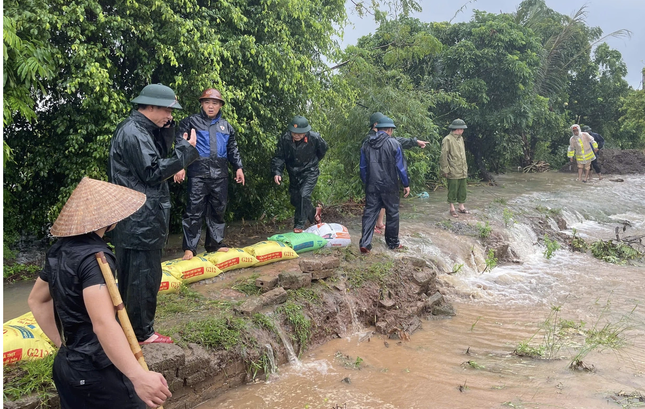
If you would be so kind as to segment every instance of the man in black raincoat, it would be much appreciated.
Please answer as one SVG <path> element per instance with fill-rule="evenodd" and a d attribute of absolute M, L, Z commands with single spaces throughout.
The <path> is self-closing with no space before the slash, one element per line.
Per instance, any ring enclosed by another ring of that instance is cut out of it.
<path fill-rule="evenodd" d="M 361 253 L 369 253 L 372 247 L 371 243 L 376 222 L 381 208 L 386 208 L 385 242 L 390 249 L 402 249 L 398 238 L 399 226 L 399 178 L 404 187 L 404 197 L 408 197 L 410 190 L 407 169 L 400 143 L 391 137 L 395 125 L 389 117 L 382 117 L 376 125 L 378 132 L 365 141 L 361 147 L 360 168 L 360 175 L 365 187 L 366 200 L 362 221 L 362 236 L 359 244 Z"/>
<path fill-rule="evenodd" d="M 220 109 L 225 103 L 219 91 L 212 88 L 203 91 L 199 99 L 202 110 L 199 114 L 191 115 L 180 122 L 177 140 L 181 140 L 183 134 L 195 130 L 197 138 L 196 146 L 200 157 L 188 167 L 187 172 L 182 170 L 173 178 L 177 183 L 183 182 L 186 172 L 188 176 L 188 193 L 186 211 L 182 220 L 184 260 L 188 260 L 197 254 L 197 246 L 200 240 L 202 224 L 205 216 L 207 231 L 204 249 L 208 252 L 229 250 L 223 242 L 225 227 L 224 219 L 228 196 L 228 163 L 230 162 L 236 174 L 235 181 L 244 185 L 245 181 L 242 165 L 233 127 L 222 116 Z"/>
<path fill-rule="evenodd" d="M 323 209 L 319 206 L 314 208 L 311 201 L 311 195 L 316 185 L 319 174 L 319 161 L 325 156 L 328 146 L 319 133 L 313 132 L 306 118 L 302 116 L 296 116 L 292 120 L 287 131 L 279 138 L 275 154 L 272 160 L 271 169 L 276 184 L 280 185 L 285 164 L 289 175 L 290 183 L 289 189 L 291 204 L 295 207 L 294 226 L 294 232 L 299 233 L 303 231 L 307 220 L 311 223 L 321 223 L 320 214 Z"/>
<path fill-rule="evenodd" d="M 187 134 L 175 144 L 175 150 L 169 155 L 175 134 L 172 118 L 172 109 L 181 109 L 172 89 L 161 84 L 152 84 L 145 87 L 132 102 L 138 104 L 137 110 L 133 110 L 128 118 L 118 125 L 111 142 L 109 155 L 108 174 L 110 182 L 136 190 L 147 195 L 145 205 L 131 216 L 120 222 L 114 230 L 112 240 L 116 252 L 119 289 L 139 343 L 172 343 L 171 339 L 155 332 L 153 327 L 158 292 L 162 277 L 161 262 L 162 250 L 167 240 L 171 206 L 169 189 L 166 180 L 197 159 L 199 154 L 195 147 L 196 139 L 193 132 L 189 140 Z"/>

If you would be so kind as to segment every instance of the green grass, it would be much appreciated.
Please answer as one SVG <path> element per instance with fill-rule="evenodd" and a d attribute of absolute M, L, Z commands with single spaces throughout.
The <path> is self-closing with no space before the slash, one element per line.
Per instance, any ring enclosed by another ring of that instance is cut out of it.
<path fill-rule="evenodd" d="M 381 287 L 385 285 L 385 280 L 389 275 L 393 267 L 393 261 L 389 260 L 388 261 L 376 262 L 364 268 L 358 268 L 348 271 L 348 282 L 351 287 L 356 288 L 362 287 L 367 282 L 377 282 Z"/>
<path fill-rule="evenodd" d="M 255 273 L 250 276 L 245 278 L 239 278 L 231 288 L 235 290 L 239 291 L 249 296 L 260 295 L 261 293 L 261 288 L 256 285 L 256 279 L 260 276 L 259 273 Z"/>
<path fill-rule="evenodd" d="M 311 287 L 303 287 L 298 289 L 292 290 L 287 291 L 288 299 L 295 302 L 304 302 L 315 305 L 319 305 L 321 302 L 321 297 L 319 293 L 315 289 Z"/>
<path fill-rule="evenodd" d="M 514 218 L 514 213 L 509 209 L 504 207 L 503 212 L 503 217 L 504 223 L 506 227 L 512 226 L 515 223 Z"/>
<path fill-rule="evenodd" d="M 198 320 L 192 320 L 185 323 L 173 330 L 181 335 L 181 343 L 196 343 L 209 348 L 229 350 L 240 344 L 246 340 L 243 333 L 247 326 L 247 321 L 241 318 L 227 316 L 211 317 Z"/>
<path fill-rule="evenodd" d="M 15 401 L 25 396 L 36 394 L 42 398 L 46 398 L 51 393 L 55 393 L 55 386 L 52 377 L 52 368 L 55 355 L 51 354 L 42 359 L 31 361 L 22 361 L 12 365 L 3 365 L 5 383 L 4 381 L 3 395 L 6 401 L 7 399 Z M 7 379 L 12 379 L 8 383 Z"/>
<path fill-rule="evenodd" d="M 287 301 L 286 303 L 276 309 L 276 312 L 284 315 L 287 322 L 291 325 L 294 334 L 293 339 L 299 343 L 300 347 L 300 354 L 304 350 L 311 336 L 311 322 L 305 315 L 302 310 L 302 306 L 298 305 L 291 301 Z"/>
<path fill-rule="evenodd" d="M 535 207 L 537 211 L 547 216 L 552 217 L 558 216 L 562 214 L 562 210 L 558 208 L 550 208 L 540 205 L 539 205 Z"/>
<path fill-rule="evenodd" d="M 210 300 L 206 298 L 186 285 L 182 284 L 178 293 L 163 294 L 159 294 L 157 303 L 156 318 L 161 320 L 162 319 L 179 315 L 185 315 L 202 311 L 207 311 L 215 308 L 221 312 L 230 310 L 233 304 L 228 301 L 220 301 Z"/>

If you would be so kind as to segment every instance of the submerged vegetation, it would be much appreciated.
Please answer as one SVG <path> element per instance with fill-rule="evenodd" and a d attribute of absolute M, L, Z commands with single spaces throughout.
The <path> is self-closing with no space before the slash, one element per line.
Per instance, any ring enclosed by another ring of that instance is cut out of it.
<path fill-rule="evenodd" d="M 548 316 L 539 326 L 538 330 L 528 339 L 520 342 L 513 352 L 517 355 L 535 358 L 552 359 L 561 359 L 560 352 L 562 348 L 572 352 L 572 356 L 569 361 L 569 369 L 593 370 L 594 366 L 583 361 L 593 351 L 601 351 L 605 349 L 618 350 L 626 344 L 625 332 L 634 326 L 633 314 L 638 306 L 635 306 L 629 313 L 616 318 L 610 314 L 610 301 L 608 300 L 600 309 L 596 320 L 589 326 L 583 321 L 578 322 L 562 319 L 560 315 L 562 306 L 553 306 Z M 543 337 L 541 343 L 534 340 L 539 336 Z"/>

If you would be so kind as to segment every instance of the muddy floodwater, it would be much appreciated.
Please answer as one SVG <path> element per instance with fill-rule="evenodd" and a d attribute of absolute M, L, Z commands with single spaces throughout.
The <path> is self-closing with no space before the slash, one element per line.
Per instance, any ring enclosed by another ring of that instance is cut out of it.
<path fill-rule="evenodd" d="M 430 198 L 402 201 L 401 241 L 409 248 L 407 254 L 425 258 L 445 267 L 437 277 L 442 292 L 458 313 L 454 318 L 423 322 L 423 329 L 414 333 L 409 340 L 387 339 L 366 327 L 303 353 L 299 361 L 283 366 L 269 377 L 230 391 L 198 407 L 202 409 L 219 408 L 351 409 L 364 408 L 626 408 L 645 406 L 639 397 L 645 394 L 645 267 L 609 264 L 582 253 L 559 249 L 550 259 L 544 258 L 545 244 L 530 218 L 543 214 L 550 230 L 591 240 L 600 238 L 625 237 L 645 235 L 645 176 L 621 176 L 622 182 L 596 181 L 586 184 L 574 182 L 572 175 L 550 173 L 531 175 L 517 174 L 499 177 L 499 187 L 469 187 L 469 203 L 472 213 L 453 220 L 446 214 L 445 193 L 430 193 Z M 484 272 L 486 255 L 474 251 L 478 225 L 486 223 L 506 233 L 514 260 Z M 549 359 L 524 358 L 513 353 L 523 341 L 536 348 L 542 347 Z M 584 334 L 603 331 L 616 333 L 614 348 L 594 344 Z M 587 370 L 571 370 L 568 365 L 578 354 Z M 375 251 L 385 251 L 382 238 L 376 239 Z M 356 237 L 360 225 L 358 220 L 349 226 Z M 551 328 L 556 328 L 561 338 L 555 339 Z"/>

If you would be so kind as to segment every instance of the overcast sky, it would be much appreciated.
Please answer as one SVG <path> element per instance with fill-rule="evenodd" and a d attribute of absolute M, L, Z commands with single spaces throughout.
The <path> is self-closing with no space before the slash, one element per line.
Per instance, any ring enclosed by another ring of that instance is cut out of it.
<path fill-rule="evenodd" d="M 546 0 L 547 6 L 560 13 L 571 16 L 582 6 L 587 5 L 587 25 L 600 27 L 605 34 L 622 29 L 626 29 L 632 32 L 631 38 L 611 38 L 606 41 L 611 47 L 621 52 L 628 69 L 627 81 L 634 88 L 641 89 L 641 71 L 645 65 L 645 0 Z M 453 22 L 470 21 L 474 9 L 495 13 L 507 13 L 515 11 L 521 0 L 477 0 L 469 2 L 465 0 L 450 1 L 442 0 L 417 0 L 423 8 L 422 13 L 416 13 L 412 16 L 426 22 L 439 21 L 449 21 L 462 6 L 467 6 L 454 18 Z M 355 44 L 358 38 L 374 31 L 375 24 L 371 15 L 360 19 L 352 8 L 352 2 L 348 0 L 347 4 L 350 20 L 353 24 L 346 27 L 344 37 L 342 41 L 343 46 Z"/>

